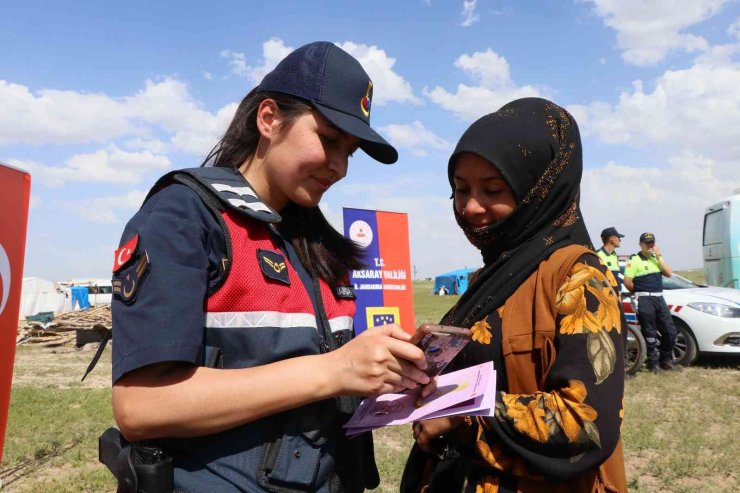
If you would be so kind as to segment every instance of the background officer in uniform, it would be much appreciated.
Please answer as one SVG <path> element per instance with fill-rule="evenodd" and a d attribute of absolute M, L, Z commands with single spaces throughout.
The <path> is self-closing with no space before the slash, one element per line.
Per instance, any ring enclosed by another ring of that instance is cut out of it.
<path fill-rule="evenodd" d="M 617 231 L 614 227 L 608 227 L 601 232 L 601 238 L 603 246 L 597 250 L 597 254 L 612 273 L 617 281 L 617 293 L 621 292 L 622 276 L 618 262 L 618 256 L 615 249 L 621 247 L 621 240 L 624 236 Z"/>
<path fill-rule="evenodd" d="M 662 295 L 662 276 L 672 277 L 672 271 L 669 265 L 664 261 L 659 248 L 655 243 L 655 236 L 651 233 L 643 233 L 639 239 L 641 251 L 631 256 L 626 267 L 624 282 L 626 287 L 633 292 L 637 303 L 637 315 L 647 347 L 647 358 L 648 370 L 654 372 L 677 369 L 672 362 L 672 353 L 677 331 L 673 323 L 670 312 Z M 659 330 L 661 338 L 659 351 L 657 336 Z"/>

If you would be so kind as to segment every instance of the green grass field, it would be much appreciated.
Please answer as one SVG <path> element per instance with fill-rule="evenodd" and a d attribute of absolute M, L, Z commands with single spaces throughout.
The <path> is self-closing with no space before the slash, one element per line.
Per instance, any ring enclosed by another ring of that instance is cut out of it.
<path fill-rule="evenodd" d="M 736 470 L 740 455 L 740 421 L 736 415 L 740 406 L 740 359 L 713 360 L 701 357 L 698 364 L 681 372 L 657 376 L 641 373 L 626 382 L 625 407 L 626 415 L 623 434 L 630 492 L 740 492 L 740 479 Z M 108 349 L 92 376 L 82 383 L 78 382 L 92 354 L 66 348 L 48 348 L 20 346 L 17 353 L 8 428 L 0 477 L 3 491 L 22 493 L 69 492 L 115 492 L 115 484 L 109 472 L 97 462 L 97 436 L 113 422 L 110 407 L 110 353 Z M 412 439 L 409 426 L 387 428 L 376 432 L 376 455 L 382 478 L 379 492 L 395 492 Z M 415 282 L 416 323 L 436 322 L 456 300 L 456 296 L 439 297 L 431 294 L 431 281 Z"/>

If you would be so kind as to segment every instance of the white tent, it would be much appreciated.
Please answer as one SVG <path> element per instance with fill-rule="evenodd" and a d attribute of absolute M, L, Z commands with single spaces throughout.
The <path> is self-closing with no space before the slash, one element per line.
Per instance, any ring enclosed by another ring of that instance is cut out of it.
<path fill-rule="evenodd" d="M 62 311 L 64 306 L 65 298 L 63 290 L 55 283 L 49 280 L 32 277 L 23 278 L 22 285 L 20 316 L 22 318 L 42 312 L 53 312 L 57 313 Z"/>
<path fill-rule="evenodd" d="M 63 311 L 72 311 L 70 288 L 73 286 L 86 286 L 88 289 L 88 299 L 91 306 L 108 305 L 112 304 L 112 290 L 111 279 L 107 278 L 76 278 L 72 280 L 59 283 L 66 293 L 66 297 L 64 301 Z"/>

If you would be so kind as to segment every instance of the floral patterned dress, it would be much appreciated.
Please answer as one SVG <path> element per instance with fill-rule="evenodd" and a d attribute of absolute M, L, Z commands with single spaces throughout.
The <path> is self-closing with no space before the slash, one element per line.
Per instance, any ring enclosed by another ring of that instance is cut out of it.
<path fill-rule="evenodd" d="M 608 458 L 613 450 L 602 448 L 602 443 L 615 443 L 618 438 L 623 417 L 622 394 L 624 375 L 617 363 L 618 352 L 616 348 L 621 344 L 623 317 L 616 292 L 616 281 L 611 273 L 594 255 L 582 255 L 556 294 L 556 357 L 542 391 L 528 395 L 508 393 L 506 373 L 501 348 L 503 307 L 472 326 L 473 340 L 465 349 L 465 359 L 455 366 L 467 366 L 492 360 L 497 371 L 497 400 L 494 418 L 478 418 L 459 432 L 461 442 L 472 459 L 465 490 L 479 493 L 516 492 L 518 477 L 553 480 L 568 479 L 590 470 Z"/>

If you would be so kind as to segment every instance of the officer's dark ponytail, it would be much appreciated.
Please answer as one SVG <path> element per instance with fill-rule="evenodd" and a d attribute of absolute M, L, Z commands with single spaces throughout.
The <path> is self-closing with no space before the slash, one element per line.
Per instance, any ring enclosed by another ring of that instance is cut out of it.
<path fill-rule="evenodd" d="M 357 244 L 344 237 L 331 226 L 318 207 L 308 208 L 291 203 L 280 214 L 284 217 L 280 228 L 292 239 L 292 243 L 304 267 L 309 271 L 317 274 L 334 287 L 347 283 L 347 270 L 364 268 L 361 259 L 361 249 Z M 254 88 L 242 101 L 224 135 L 203 161 L 202 166 L 231 167 L 237 169 L 251 156 L 255 153 L 260 137 L 256 122 L 257 111 L 261 102 L 268 98 L 275 100 L 282 115 L 288 124 L 311 109 L 309 102 L 281 93 L 259 92 Z"/>

